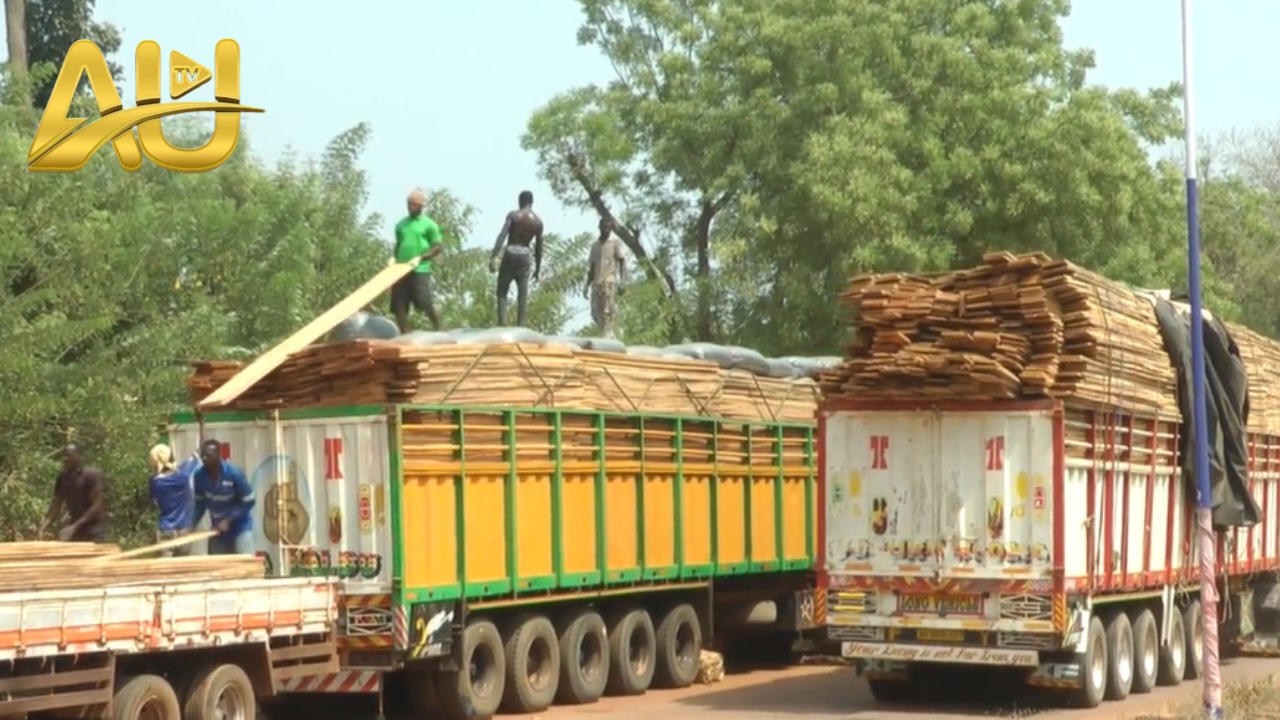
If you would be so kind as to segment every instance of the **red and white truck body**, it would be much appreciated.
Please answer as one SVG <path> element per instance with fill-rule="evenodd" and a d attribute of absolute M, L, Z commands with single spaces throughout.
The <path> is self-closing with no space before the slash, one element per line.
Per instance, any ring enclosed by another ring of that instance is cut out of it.
<path fill-rule="evenodd" d="M 291 683 L 336 671 L 339 662 L 334 637 L 338 611 L 336 584 L 330 579 L 263 579 L 206 583 L 150 583 L 86 590 L 0 593 L 0 717 L 78 709 L 86 715 L 128 720 L 138 717 L 178 720 L 175 703 L 184 703 L 183 689 L 198 686 L 213 696 L 231 686 L 241 705 L 288 690 Z M 221 710 L 187 702 L 186 720 L 211 720 Z"/>
<path fill-rule="evenodd" d="M 1198 632 L 1190 614 L 1187 627 L 1173 617 L 1192 606 L 1199 576 L 1192 494 L 1185 488 L 1178 464 L 1178 420 L 1130 416 L 1114 410 L 1077 408 L 1052 400 L 993 402 L 832 401 L 819 412 L 820 488 L 826 504 L 820 518 L 822 586 L 827 586 L 829 634 L 872 680 L 904 680 L 915 663 L 949 663 L 1024 667 L 1030 684 L 1070 688 L 1097 681 L 1089 656 L 1090 619 L 1102 613 L 1154 614 L 1160 653 L 1183 652 L 1193 676 Z M 1219 534 L 1219 575 L 1240 593 L 1252 591 L 1258 574 L 1280 568 L 1280 533 L 1275 525 L 1280 497 L 1280 437 L 1250 436 L 1249 485 L 1265 515 L 1260 525 Z M 1236 640 L 1266 646 L 1270 641 L 1245 627 Z M 1251 616 L 1251 599 L 1245 597 L 1238 615 Z"/>

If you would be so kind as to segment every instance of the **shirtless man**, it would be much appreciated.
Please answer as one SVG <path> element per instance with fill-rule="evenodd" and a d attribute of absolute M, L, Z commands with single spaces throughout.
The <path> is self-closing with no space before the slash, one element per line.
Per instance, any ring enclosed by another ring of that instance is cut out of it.
<path fill-rule="evenodd" d="M 497 272 L 497 324 L 506 327 L 508 298 L 511 284 L 515 282 L 517 290 L 517 311 L 516 326 L 526 327 L 528 297 L 530 280 L 538 281 L 542 257 L 543 222 L 533 211 L 533 194 L 526 189 L 519 194 L 517 210 L 509 212 L 500 233 L 495 242 L 489 264 L 490 273 Z"/>

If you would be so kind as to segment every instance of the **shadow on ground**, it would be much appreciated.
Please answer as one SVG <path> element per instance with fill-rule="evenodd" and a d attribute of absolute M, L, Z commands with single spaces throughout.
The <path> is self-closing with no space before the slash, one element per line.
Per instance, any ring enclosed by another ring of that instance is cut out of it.
<path fill-rule="evenodd" d="M 807 715 L 842 715 L 861 711 L 877 718 L 922 713 L 945 713 L 956 716 L 1026 718 L 1071 707 L 1064 695 L 1053 691 L 1027 688 L 1020 680 L 998 669 L 972 668 L 944 668 L 934 675 L 919 682 L 919 701 L 886 703 L 874 700 L 866 681 L 858 677 L 852 668 L 834 667 L 829 670 L 801 676 L 784 677 L 743 686 L 738 682 L 722 690 L 711 690 L 677 700 L 678 704 L 721 713 Z M 749 677 L 753 672 L 733 673 L 734 678 Z"/>

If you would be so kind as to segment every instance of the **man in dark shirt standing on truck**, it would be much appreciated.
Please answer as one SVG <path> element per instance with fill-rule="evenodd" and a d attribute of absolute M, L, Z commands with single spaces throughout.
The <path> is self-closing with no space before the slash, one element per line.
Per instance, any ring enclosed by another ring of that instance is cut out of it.
<path fill-rule="evenodd" d="M 434 330 L 439 331 L 441 326 L 434 302 L 432 273 L 433 261 L 443 250 L 441 229 L 435 221 L 424 213 L 426 194 L 420 190 L 415 190 L 409 194 L 407 202 L 407 216 L 398 222 L 395 228 L 394 262 L 401 263 L 417 260 L 416 268 L 396 283 L 391 290 L 391 307 L 401 334 L 410 332 L 409 313 L 411 305 L 426 315 Z"/>
<path fill-rule="evenodd" d="M 81 448 L 75 444 L 68 444 L 62 451 L 62 470 L 56 479 L 53 499 L 40 530 L 40 535 L 52 524 L 61 520 L 65 506 L 70 522 L 58 531 L 59 541 L 106 543 L 108 534 L 108 518 L 106 504 L 106 477 L 100 470 L 84 463 Z"/>
<path fill-rule="evenodd" d="M 538 280 L 542 257 L 542 245 L 543 223 L 533 210 L 533 194 L 526 189 L 518 195 L 518 210 L 509 212 L 491 253 L 489 265 L 490 272 L 497 272 L 497 322 L 499 326 L 506 326 L 508 297 L 512 282 L 516 283 L 517 297 L 516 326 L 526 328 L 530 281 Z"/>

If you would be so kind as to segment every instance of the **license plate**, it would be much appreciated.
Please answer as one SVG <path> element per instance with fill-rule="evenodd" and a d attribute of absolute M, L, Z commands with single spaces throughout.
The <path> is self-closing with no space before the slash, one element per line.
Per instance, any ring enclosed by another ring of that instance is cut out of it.
<path fill-rule="evenodd" d="M 898 607 L 899 611 L 909 614 L 948 615 L 982 615 L 982 597 L 978 595 L 924 594 L 904 594 L 899 596 Z"/>
<path fill-rule="evenodd" d="M 964 631 L 949 630 L 921 629 L 916 632 L 917 639 L 924 642 L 951 642 L 958 643 L 964 640 Z"/>

